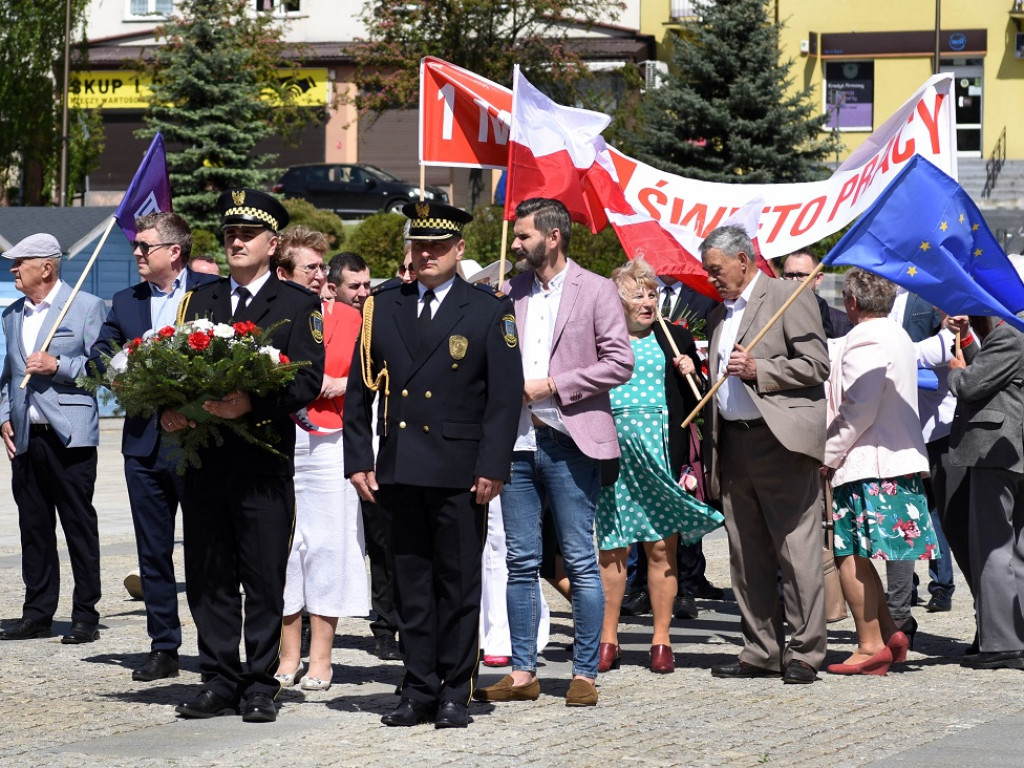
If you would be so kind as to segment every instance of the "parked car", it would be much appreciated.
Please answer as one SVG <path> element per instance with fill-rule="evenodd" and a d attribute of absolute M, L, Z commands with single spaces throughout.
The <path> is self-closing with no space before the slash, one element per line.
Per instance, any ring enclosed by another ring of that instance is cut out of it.
<path fill-rule="evenodd" d="M 369 164 L 310 164 L 291 167 L 273 187 L 273 191 L 287 198 L 303 198 L 319 208 L 331 210 L 339 214 L 367 215 L 378 212 L 400 212 L 403 205 L 419 199 L 420 194 L 418 185 L 402 180 L 385 170 Z M 424 189 L 424 199 L 448 203 L 448 197 L 444 190 L 429 186 Z"/>

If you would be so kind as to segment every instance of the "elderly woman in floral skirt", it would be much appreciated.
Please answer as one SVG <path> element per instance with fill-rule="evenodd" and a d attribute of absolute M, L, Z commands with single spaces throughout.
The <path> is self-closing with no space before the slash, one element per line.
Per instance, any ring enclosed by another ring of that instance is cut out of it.
<path fill-rule="evenodd" d="M 904 661 L 909 645 L 908 637 L 896 627 L 886 605 L 884 589 L 871 559 L 900 560 L 936 558 L 939 554 L 921 480 L 929 466 L 918 414 L 916 355 L 911 340 L 902 327 L 889 318 L 896 294 L 895 284 L 858 268 L 846 272 L 843 293 L 845 308 L 854 328 L 843 338 L 830 340 L 831 374 L 826 386 L 829 418 L 823 473 L 832 479 L 836 561 L 844 594 L 856 623 L 858 646 L 845 662 L 828 666 L 831 674 L 886 674 L 893 662 Z"/>

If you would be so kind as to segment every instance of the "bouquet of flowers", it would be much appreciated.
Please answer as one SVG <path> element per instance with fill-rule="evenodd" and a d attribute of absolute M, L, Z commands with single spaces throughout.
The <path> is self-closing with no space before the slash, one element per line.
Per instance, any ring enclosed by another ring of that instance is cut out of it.
<path fill-rule="evenodd" d="M 279 324 L 263 330 L 251 322 L 227 324 L 198 319 L 179 326 L 167 326 L 129 341 L 112 356 L 105 356 L 106 370 L 103 374 L 94 368 L 80 380 L 80 385 L 91 391 L 107 386 L 127 415 L 148 417 L 165 408 L 174 408 L 197 425 L 167 435 L 180 451 L 178 472 L 201 465 L 198 449 L 223 444 L 223 430 L 229 430 L 249 442 L 276 453 L 272 445 L 278 438 L 266 425 L 255 427 L 246 419 L 221 419 L 210 414 L 201 407 L 205 401 L 220 399 L 233 392 L 243 391 L 256 396 L 264 396 L 285 387 L 294 377 L 296 370 L 309 362 L 293 362 L 266 341 Z"/>

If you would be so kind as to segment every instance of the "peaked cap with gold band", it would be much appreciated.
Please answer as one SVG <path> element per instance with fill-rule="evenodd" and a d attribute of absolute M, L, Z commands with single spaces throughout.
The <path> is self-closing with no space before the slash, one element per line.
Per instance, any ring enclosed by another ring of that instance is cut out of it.
<path fill-rule="evenodd" d="M 231 226 L 259 226 L 278 232 L 285 228 L 289 222 L 290 216 L 278 198 L 258 190 L 242 188 L 224 191 L 217 200 L 217 208 L 222 216 L 222 229 Z"/>
<path fill-rule="evenodd" d="M 423 201 L 406 204 L 401 211 L 409 220 L 409 230 L 406 239 L 431 241 L 442 240 L 452 237 L 461 237 L 464 226 L 473 220 L 473 216 L 467 212 L 447 204 Z"/>

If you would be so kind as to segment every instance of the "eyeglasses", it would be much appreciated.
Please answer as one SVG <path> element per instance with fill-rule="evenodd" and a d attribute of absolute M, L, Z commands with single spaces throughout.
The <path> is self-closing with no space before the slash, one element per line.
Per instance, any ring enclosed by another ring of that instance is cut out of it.
<path fill-rule="evenodd" d="M 156 243 L 152 244 L 136 240 L 134 240 L 129 242 L 133 252 L 137 249 L 143 257 L 148 256 L 150 252 L 159 248 L 175 245 L 179 245 L 176 243 Z"/>
<path fill-rule="evenodd" d="M 296 271 L 302 271 L 308 274 L 312 274 L 316 272 L 320 272 L 326 274 L 327 270 L 327 266 L 322 263 L 318 264 L 311 264 L 295 267 Z"/>
<path fill-rule="evenodd" d="M 792 272 L 787 271 L 783 273 L 783 278 L 789 280 L 801 280 L 805 279 L 809 277 L 810 273 Z"/>
<path fill-rule="evenodd" d="M 407 265 L 403 264 L 398 267 L 398 274 L 415 274 L 415 268 L 411 265 Z"/>

